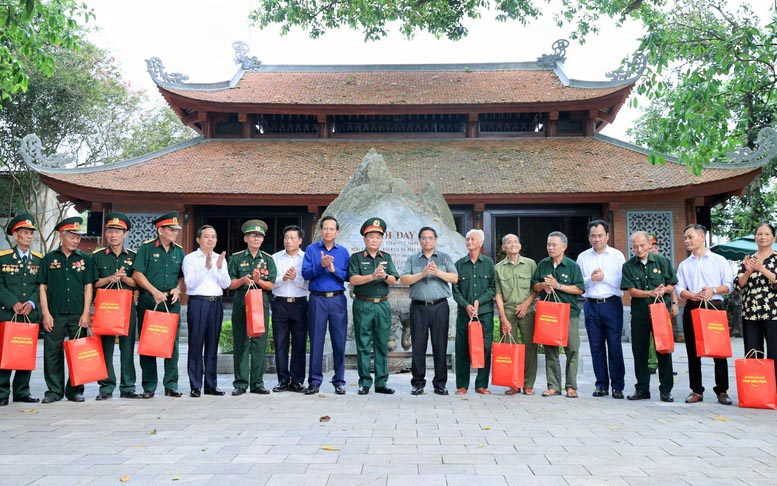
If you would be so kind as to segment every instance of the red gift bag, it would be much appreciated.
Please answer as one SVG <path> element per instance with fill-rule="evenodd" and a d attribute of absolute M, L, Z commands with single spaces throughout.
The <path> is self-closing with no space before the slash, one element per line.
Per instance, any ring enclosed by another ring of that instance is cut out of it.
<path fill-rule="evenodd" d="M 15 314 L 13 320 L 0 323 L 0 369 L 11 370 L 34 370 L 36 366 L 37 343 L 39 331 L 39 325 L 30 323 L 26 316 L 27 322 L 17 322 Z"/>
<path fill-rule="evenodd" d="M 165 312 L 158 311 L 149 309 L 145 311 L 144 320 L 137 349 L 138 354 L 142 355 L 166 358 L 172 358 L 178 325 L 179 315 L 175 313 L 170 313 L 165 302 Z"/>
<path fill-rule="evenodd" d="M 468 327 L 468 337 L 469 351 L 471 367 L 476 369 L 485 368 L 484 344 L 483 329 L 481 324 L 477 315 L 472 315 Z"/>
<path fill-rule="evenodd" d="M 775 376 L 774 359 L 757 359 L 755 354 L 764 352 L 752 350 L 746 355 L 746 359 L 735 359 L 735 367 L 739 407 L 777 409 L 777 381 Z"/>
<path fill-rule="evenodd" d="M 537 301 L 535 305 L 535 325 L 533 339 L 533 343 L 538 344 L 566 347 L 568 342 L 570 315 L 571 304 L 559 302 L 554 290 L 552 295 L 556 301 L 548 300 L 550 295 L 546 294 L 545 299 Z"/>
<path fill-rule="evenodd" d="M 671 354 L 674 350 L 674 341 L 672 323 L 672 318 L 663 300 L 657 298 L 654 303 L 649 305 L 649 309 L 656 352 L 663 354 Z"/>
<path fill-rule="evenodd" d="M 122 289 L 120 283 L 118 288 L 110 288 L 112 284 L 109 284 L 108 287 L 97 289 L 94 307 L 94 313 L 92 321 L 92 333 L 96 335 L 110 335 L 127 336 L 129 331 L 133 294 L 131 290 L 126 289 Z"/>
<path fill-rule="evenodd" d="M 71 385 L 76 386 L 91 382 L 102 380 L 107 378 L 108 374 L 105 362 L 101 340 L 100 336 L 91 336 L 80 338 L 81 329 L 80 327 L 74 338 L 66 341 L 63 344 L 68 367 Z"/>
<path fill-rule="evenodd" d="M 720 311 L 713 308 L 705 308 L 699 307 L 691 311 L 693 327 L 695 336 L 696 348 L 697 357 L 727 358 L 732 356 L 732 350 L 727 315 L 725 311 Z M 707 305 L 705 300 L 703 305 Z"/>
<path fill-rule="evenodd" d="M 247 335 L 250 337 L 260 337 L 266 332 L 265 327 L 263 295 L 261 288 L 252 283 L 245 295 L 246 321 Z"/>
<path fill-rule="evenodd" d="M 524 387 L 525 348 L 525 344 L 516 344 L 511 335 L 507 334 L 512 342 L 501 342 L 505 339 L 503 334 L 501 341 L 492 344 L 492 362 L 491 371 L 492 375 L 491 384 L 497 386 L 503 386 L 515 389 Z"/>

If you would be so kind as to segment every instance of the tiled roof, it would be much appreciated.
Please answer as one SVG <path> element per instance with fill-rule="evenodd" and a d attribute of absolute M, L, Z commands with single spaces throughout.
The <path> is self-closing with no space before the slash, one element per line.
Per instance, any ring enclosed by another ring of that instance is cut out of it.
<path fill-rule="evenodd" d="M 383 70 L 376 71 L 296 72 L 245 72 L 234 87 L 215 90 L 177 89 L 172 86 L 161 88 L 184 98 L 206 102 L 252 104 L 335 105 L 469 105 L 562 102 L 593 99 L 631 88 L 631 84 L 614 86 L 610 83 L 602 87 L 581 87 L 565 86 L 553 70 L 455 71 L 425 71 Z"/>
<path fill-rule="evenodd" d="M 282 195 L 334 195 L 341 191 L 364 156 L 372 147 L 383 155 L 393 176 L 405 179 L 413 189 L 418 190 L 428 181 L 434 181 L 445 195 L 487 194 L 492 195 L 526 195 L 634 192 L 678 188 L 723 180 L 753 172 L 753 167 L 733 169 L 708 168 L 698 177 L 691 175 L 685 166 L 670 162 L 663 166 L 650 166 L 644 153 L 597 138 L 407 140 L 204 140 L 148 157 L 145 161 L 121 163 L 115 168 L 81 171 L 44 172 L 46 178 L 85 188 L 96 188 L 135 193 Z"/>

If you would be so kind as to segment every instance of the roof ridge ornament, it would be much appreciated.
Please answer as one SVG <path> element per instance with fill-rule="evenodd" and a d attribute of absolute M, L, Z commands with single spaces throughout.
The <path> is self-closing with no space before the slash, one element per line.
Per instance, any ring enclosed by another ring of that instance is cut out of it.
<path fill-rule="evenodd" d="M 725 155 L 728 160 L 728 164 L 764 166 L 777 156 L 777 130 L 773 127 L 764 127 L 758 133 L 755 143 L 758 148 L 753 150 L 745 146 L 739 147 Z"/>
<path fill-rule="evenodd" d="M 547 68 L 555 68 L 558 62 L 564 63 L 566 59 L 566 50 L 569 46 L 569 40 L 565 39 L 558 39 L 552 44 L 553 54 L 544 54 L 537 58 L 537 62 L 540 67 Z"/>
<path fill-rule="evenodd" d="M 170 84 L 174 85 L 179 84 L 184 84 L 184 81 L 189 79 L 188 75 L 180 73 L 167 73 L 161 60 L 159 57 L 146 58 L 147 70 L 156 84 Z"/>
<path fill-rule="evenodd" d="M 43 169 L 64 169 L 75 162 L 75 158 L 71 155 L 58 153 L 48 156 L 44 155 L 42 140 L 35 134 L 28 134 L 21 141 L 19 152 L 26 164 L 35 171 L 39 171 Z"/>
<path fill-rule="evenodd" d="M 260 68 L 262 61 L 255 56 L 248 57 L 248 55 L 250 48 L 246 42 L 240 41 L 236 41 L 232 43 L 235 54 L 234 60 L 235 64 L 241 65 L 242 69 L 247 70 L 252 70 Z"/>
<path fill-rule="evenodd" d="M 643 73 L 647 66 L 647 57 L 643 54 L 634 54 L 630 60 L 625 65 L 621 65 L 618 69 L 605 73 L 605 76 L 609 78 L 614 82 L 629 81 L 638 79 Z"/>

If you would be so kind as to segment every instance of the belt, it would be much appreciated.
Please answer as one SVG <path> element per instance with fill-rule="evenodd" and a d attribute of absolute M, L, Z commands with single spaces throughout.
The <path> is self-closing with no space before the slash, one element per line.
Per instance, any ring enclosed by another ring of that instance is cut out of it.
<path fill-rule="evenodd" d="M 378 297 L 372 298 L 374 297 L 359 296 L 361 295 L 354 295 L 355 298 L 364 301 L 375 303 L 380 303 L 385 301 L 388 300 L 388 296 Z"/>
<path fill-rule="evenodd" d="M 207 296 L 193 295 L 189 295 L 188 298 L 192 300 L 201 300 L 211 302 L 215 302 L 220 301 L 222 300 L 222 296 Z"/>
<path fill-rule="evenodd" d="M 333 297 L 338 296 L 344 293 L 344 291 L 343 290 L 330 292 L 321 292 L 310 290 L 310 294 L 316 296 L 329 298 Z"/>
<path fill-rule="evenodd" d="M 307 297 L 288 297 L 274 296 L 273 300 L 276 301 L 284 302 L 289 303 L 301 302 L 305 302 L 307 301 Z"/>
<path fill-rule="evenodd" d="M 616 299 L 620 299 L 622 297 L 614 295 L 606 298 L 586 298 L 587 301 L 598 304 L 602 304 Z"/>
<path fill-rule="evenodd" d="M 411 302 L 418 305 L 433 306 L 447 301 L 447 298 L 443 298 L 439 299 L 430 301 L 422 300 L 412 300 Z"/>

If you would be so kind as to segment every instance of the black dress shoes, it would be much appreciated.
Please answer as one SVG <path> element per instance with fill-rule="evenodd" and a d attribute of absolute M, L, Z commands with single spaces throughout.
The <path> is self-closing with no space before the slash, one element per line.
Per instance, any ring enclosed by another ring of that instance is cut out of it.
<path fill-rule="evenodd" d="M 129 391 L 127 392 L 121 392 L 120 394 L 120 398 L 135 399 L 140 399 L 142 395 L 140 395 L 134 391 Z"/>
<path fill-rule="evenodd" d="M 644 392 L 636 391 L 633 394 L 628 396 L 627 399 L 630 400 L 641 400 L 650 399 L 651 397 L 650 393 L 648 392 Z"/>
<path fill-rule="evenodd" d="M 732 401 L 729 396 L 727 392 L 722 392 L 717 395 L 717 399 L 720 404 L 725 405 L 731 405 Z"/>
<path fill-rule="evenodd" d="M 246 393 L 246 389 L 245 388 L 241 388 L 237 387 L 239 388 L 234 388 L 232 392 L 231 393 L 232 396 L 238 396 L 242 395 Z"/>
<path fill-rule="evenodd" d="M 258 386 L 260 387 L 252 388 L 250 392 L 250 393 L 254 394 L 258 394 L 265 395 L 270 394 L 270 391 L 268 390 L 263 386 Z"/>
<path fill-rule="evenodd" d="M 40 399 L 36 397 L 28 396 L 24 396 L 26 397 L 14 398 L 14 402 L 29 403 L 39 403 Z M 6 403 L 7 405 L 7 400 Z"/>
<path fill-rule="evenodd" d="M 190 397 L 195 398 L 197 398 L 201 396 L 201 393 L 199 389 L 192 389 L 190 392 Z"/>
<path fill-rule="evenodd" d="M 144 391 L 142 395 L 141 396 L 142 399 L 150 399 L 154 397 L 155 393 L 154 391 Z"/>
<path fill-rule="evenodd" d="M 175 397 L 173 398 L 181 397 L 183 393 L 176 389 L 172 389 L 174 390 L 166 390 L 165 392 L 165 396 L 170 397 Z"/>
<path fill-rule="evenodd" d="M 436 387 L 435 386 L 434 391 L 435 394 L 445 396 L 449 394 L 447 389 L 443 387 Z"/>
<path fill-rule="evenodd" d="M 96 396 L 96 400 L 98 401 L 102 401 L 109 400 L 112 398 L 112 394 L 107 393 L 103 392 L 101 392 Z"/>
<path fill-rule="evenodd" d="M 622 390 L 613 390 L 612 394 L 612 398 L 615 399 L 622 399 L 624 398 L 624 394 Z"/>
<path fill-rule="evenodd" d="M 375 393 L 382 394 L 394 394 L 395 390 L 391 388 L 385 387 L 376 387 L 375 389 Z"/>
<path fill-rule="evenodd" d="M 289 385 L 287 384 L 279 384 L 272 388 L 273 393 L 274 392 L 285 392 L 289 390 Z"/>
<path fill-rule="evenodd" d="M 311 395 L 318 394 L 319 392 L 319 386 L 311 385 L 310 385 L 305 389 L 304 394 L 307 395 Z"/>
<path fill-rule="evenodd" d="M 411 395 L 420 395 L 424 394 L 424 387 L 420 386 L 413 386 L 413 387 L 411 390 Z"/>
<path fill-rule="evenodd" d="M 60 398 L 56 398 L 55 396 L 51 395 L 45 395 L 41 402 L 43 404 L 48 404 L 56 402 L 60 400 Z"/>
<path fill-rule="evenodd" d="M 7 406 L 9 403 L 9 398 L 7 397 L 3 397 L 5 398 L 0 398 L 0 406 Z"/>
<path fill-rule="evenodd" d="M 344 395 L 346 394 L 346 390 L 345 386 L 341 385 L 335 385 L 335 393 L 338 395 Z"/>
<path fill-rule="evenodd" d="M 594 397 L 603 397 L 608 395 L 609 393 L 607 389 L 601 388 L 596 388 L 592 395 Z"/>
<path fill-rule="evenodd" d="M 667 393 L 661 393 L 660 396 L 660 400 L 663 402 L 674 402 L 674 399 L 671 394 Z"/>
<path fill-rule="evenodd" d="M 214 389 L 205 389 L 204 392 L 205 395 L 221 396 L 225 396 L 225 392 L 220 389 L 216 388 Z"/>
<path fill-rule="evenodd" d="M 370 388 L 371 387 L 363 386 L 361 387 L 359 387 L 358 392 L 359 395 L 365 395 L 369 394 Z M 377 388 L 376 391 L 377 393 Z"/>
<path fill-rule="evenodd" d="M 81 403 L 79 402 L 84 402 L 85 400 L 82 394 L 78 393 L 76 393 L 67 397 L 68 400 L 74 402 Z"/>
<path fill-rule="evenodd" d="M 305 392 L 305 388 L 302 384 L 293 382 L 289 384 L 289 391 L 299 393 L 303 393 Z"/>

